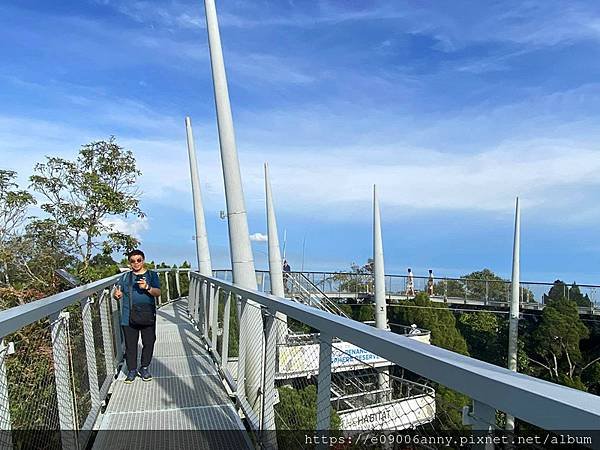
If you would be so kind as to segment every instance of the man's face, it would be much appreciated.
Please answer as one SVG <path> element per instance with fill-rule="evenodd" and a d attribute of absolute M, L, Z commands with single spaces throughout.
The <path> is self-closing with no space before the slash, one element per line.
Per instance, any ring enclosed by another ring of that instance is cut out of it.
<path fill-rule="evenodd" d="M 133 255 L 129 260 L 129 262 L 133 270 L 138 270 L 142 268 L 144 261 L 144 260 L 141 255 Z"/>

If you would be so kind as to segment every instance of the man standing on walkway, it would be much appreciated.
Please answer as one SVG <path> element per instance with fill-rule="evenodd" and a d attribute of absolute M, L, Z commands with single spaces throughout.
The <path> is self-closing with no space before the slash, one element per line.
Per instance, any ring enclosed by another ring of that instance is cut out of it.
<path fill-rule="evenodd" d="M 132 270 L 121 277 L 114 292 L 114 298 L 121 301 L 121 323 L 125 339 L 126 357 L 128 373 L 124 383 L 132 383 L 138 374 L 145 381 L 151 381 L 152 377 L 148 368 L 152 358 L 156 336 L 156 315 L 155 298 L 161 295 L 159 278 L 157 273 L 146 269 L 144 265 L 145 255 L 141 250 L 134 250 L 127 255 Z M 137 370 L 137 364 L 138 342 L 141 334 L 142 350 L 140 370 Z"/>

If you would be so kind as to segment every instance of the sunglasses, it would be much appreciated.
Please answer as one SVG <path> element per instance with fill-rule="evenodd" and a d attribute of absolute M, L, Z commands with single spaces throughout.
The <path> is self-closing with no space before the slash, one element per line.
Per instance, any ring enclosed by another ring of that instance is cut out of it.
<path fill-rule="evenodd" d="M 138 258 L 134 259 L 130 259 L 129 262 L 132 263 L 136 263 L 143 262 L 143 259 L 141 258 Z"/>

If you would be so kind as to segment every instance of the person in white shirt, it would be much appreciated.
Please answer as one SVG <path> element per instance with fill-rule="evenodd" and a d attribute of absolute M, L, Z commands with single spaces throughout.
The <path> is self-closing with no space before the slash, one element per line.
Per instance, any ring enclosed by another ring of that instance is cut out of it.
<path fill-rule="evenodd" d="M 410 267 L 409 269 L 408 267 L 408 273 L 406 285 L 406 295 L 409 296 L 415 296 L 414 283 L 414 279 L 413 274 Z"/>

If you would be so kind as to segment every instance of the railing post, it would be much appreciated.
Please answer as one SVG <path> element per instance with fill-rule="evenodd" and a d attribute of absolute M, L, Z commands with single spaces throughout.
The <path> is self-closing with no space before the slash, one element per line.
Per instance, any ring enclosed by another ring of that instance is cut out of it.
<path fill-rule="evenodd" d="M 444 284 L 443 282 L 444 288 L 444 302 L 447 302 L 447 278 L 444 278 Z"/>
<path fill-rule="evenodd" d="M 202 313 L 203 333 L 206 343 L 209 344 L 210 342 L 209 332 L 210 320 L 210 311 L 211 303 L 210 298 L 211 286 L 210 281 L 204 280 L 201 286 L 200 291 L 201 295 L 200 297 L 202 305 Z"/>
<path fill-rule="evenodd" d="M 317 381 L 317 418 L 316 431 L 325 437 L 330 429 L 331 417 L 331 403 L 330 399 L 331 383 L 331 370 L 332 348 L 332 336 L 321 332 L 319 338 L 319 369 Z"/>
<path fill-rule="evenodd" d="M 175 273 L 175 278 L 177 293 L 178 298 L 181 298 L 182 296 L 180 278 L 180 271 L 178 268 Z"/>
<path fill-rule="evenodd" d="M 9 398 L 8 386 L 6 372 L 6 357 L 10 354 L 14 352 L 14 347 L 11 342 L 7 346 L 2 338 L 0 341 L 0 434 L 0 448 L 9 450 L 13 448 L 11 432 L 11 424 Z"/>
<path fill-rule="evenodd" d="M 222 365 L 227 369 L 228 356 L 229 334 L 230 320 L 231 298 L 233 294 L 229 291 L 226 295 L 224 308 L 223 325 L 222 342 L 221 353 Z"/>
<path fill-rule="evenodd" d="M 265 321 L 265 340 L 263 392 L 263 402 L 262 421 L 261 428 L 263 432 L 263 444 L 265 448 L 273 449 L 277 449 L 277 442 L 275 432 L 276 428 L 275 423 L 274 407 L 276 396 L 275 392 L 276 388 L 275 385 L 276 343 L 277 339 L 276 324 L 276 311 L 268 310 L 263 309 L 263 314 Z"/>
<path fill-rule="evenodd" d="M 218 317 L 218 308 L 220 292 L 220 288 L 215 285 L 210 290 L 210 295 L 212 300 L 211 305 L 211 347 L 214 352 L 218 353 L 217 345 Z"/>
<path fill-rule="evenodd" d="M 93 301 L 90 297 L 80 300 L 82 312 L 82 317 L 84 337 L 85 348 L 88 373 L 90 394 L 92 407 L 99 407 L 101 402 L 100 398 L 98 378 L 96 361 L 95 348 L 91 311 Z"/>
<path fill-rule="evenodd" d="M 466 406 L 463 407 L 463 425 L 471 425 L 475 437 L 487 437 L 496 427 L 496 411 L 493 407 L 473 399 L 473 403 L 472 407 Z M 494 450 L 494 444 L 490 442 L 476 445 L 473 448 L 489 450 Z"/>
<path fill-rule="evenodd" d="M 110 292 L 110 303 L 112 311 L 113 335 L 114 340 L 115 338 L 115 346 L 117 354 L 115 356 L 115 363 L 118 364 L 122 360 L 124 351 L 122 338 L 121 331 L 121 317 L 119 305 L 118 301 L 113 297 L 114 290 L 114 286 Z"/>
<path fill-rule="evenodd" d="M 190 315 L 192 319 L 201 332 L 201 326 L 198 321 L 198 314 L 199 296 L 198 287 L 199 281 L 195 277 L 189 281 L 188 303 L 188 307 Z"/>
<path fill-rule="evenodd" d="M 112 336 L 111 337 L 110 318 L 110 298 L 106 298 L 109 293 L 109 291 L 105 289 L 100 296 L 99 303 L 100 317 L 103 343 L 106 372 L 109 376 L 115 371 Z"/>
<path fill-rule="evenodd" d="M 247 316 L 246 318 L 247 312 L 246 299 L 240 297 L 239 300 L 240 305 L 238 351 L 237 384 L 237 396 L 245 396 L 245 383 L 246 351 L 247 345 L 246 345 Z"/>
<path fill-rule="evenodd" d="M 158 304 L 161 305 L 162 303 L 162 293 L 164 290 L 165 289 L 161 289 L 161 293 L 158 297 Z M 158 275 L 160 281 L 160 272 L 157 273 Z M 162 287 L 162 284 L 161 285 Z"/>
<path fill-rule="evenodd" d="M 164 272 L 165 276 L 166 295 L 167 302 L 170 302 L 170 297 L 169 278 L 169 271 L 165 271 L 167 272 Z"/>
<path fill-rule="evenodd" d="M 489 299 L 489 282 L 487 279 L 485 282 L 485 303 L 487 306 Z"/>
<path fill-rule="evenodd" d="M 56 386 L 58 411 L 62 445 L 62 449 L 78 449 L 78 444 L 76 438 L 76 420 L 74 416 L 74 401 L 70 375 L 69 360 L 68 335 L 69 331 L 68 323 L 69 317 L 68 312 L 64 311 L 51 316 L 51 330 L 55 380 Z"/>

